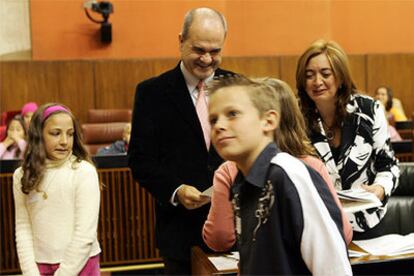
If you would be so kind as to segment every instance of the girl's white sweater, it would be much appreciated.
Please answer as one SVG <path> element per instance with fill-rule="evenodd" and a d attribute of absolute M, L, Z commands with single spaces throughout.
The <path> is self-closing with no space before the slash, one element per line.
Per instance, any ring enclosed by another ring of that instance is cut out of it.
<path fill-rule="evenodd" d="M 100 191 L 97 171 L 93 165 L 85 161 L 76 162 L 76 157 L 72 156 L 62 162 L 48 161 L 46 170 L 42 181 L 37 191 L 32 191 L 27 195 L 21 191 L 21 178 L 24 172 L 20 166 L 15 172 L 13 178 L 16 218 L 16 242 L 20 266 L 24 275 L 40 275 L 36 263 L 61 264 L 55 275 L 77 275 L 85 265 L 89 257 L 97 255 L 100 251 L 97 235 L 97 230 L 100 202 Z"/>

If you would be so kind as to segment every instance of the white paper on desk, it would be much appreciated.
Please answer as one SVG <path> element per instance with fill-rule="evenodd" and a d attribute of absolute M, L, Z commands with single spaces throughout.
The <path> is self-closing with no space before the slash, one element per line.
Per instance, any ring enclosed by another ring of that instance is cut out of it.
<path fill-rule="evenodd" d="M 212 195 L 213 190 L 213 186 L 210 186 L 209 188 L 203 191 L 201 195 L 204 196 L 211 197 Z"/>
<path fill-rule="evenodd" d="M 360 251 L 352 250 L 353 249 L 348 249 L 348 253 L 350 258 L 356 257 L 360 257 L 364 256 L 369 255 L 369 253 Z"/>
<path fill-rule="evenodd" d="M 230 254 L 225 254 L 221 256 L 212 257 L 208 257 L 209 259 L 213 264 L 219 271 L 224 270 L 238 270 L 239 254 L 238 252 L 233 252 Z"/>
<path fill-rule="evenodd" d="M 414 233 L 411 233 L 405 236 L 396 234 L 385 235 L 377 238 L 365 240 L 352 241 L 361 248 L 373 255 L 394 255 L 392 256 L 408 253 L 413 250 L 414 252 Z"/>
<path fill-rule="evenodd" d="M 414 253 L 414 248 L 410 248 L 412 249 L 403 250 L 398 252 L 387 254 L 387 256 L 395 256 L 405 254 L 409 254 Z"/>

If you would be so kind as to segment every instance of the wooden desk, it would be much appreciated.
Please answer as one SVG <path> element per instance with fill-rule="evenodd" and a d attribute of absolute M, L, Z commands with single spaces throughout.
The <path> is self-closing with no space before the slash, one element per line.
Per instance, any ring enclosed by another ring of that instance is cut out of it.
<path fill-rule="evenodd" d="M 395 256 L 381 256 L 367 255 L 362 257 L 350 258 L 350 261 L 354 275 L 383 275 L 387 274 L 390 275 L 403 274 L 414 275 L 414 253 L 406 254 Z M 237 275 L 238 271 L 236 267 L 231 270 L 225 270 L 221 271 L 217 269 L 209 259 L 212 256 L 220 256 L 220 254 L 206 254 L 198 247 L 192 247 L 192 275 L 200 276 L 211 275 Z M 351 249 L 360 251 L 364 251 L 352 242 L 349 247 Z"/>
<path fill-rule="evenodd" d="M 191 258 L 192 266 L 192 275 L 228 275 L 237 275 L 238 270 L 236 266 L 234 269 L 228 270 L 221 270 L 219 271 L 209 259 L 209 257 L 214 256 L 219 256 L 223 254 L 205 254 L 201 248 L 196 246 L 192 248 L 192 254 Z"/>
<path fill-rule="evenodd" d="M 394 256 L 384 256 L 386 255 L 381 256 L 371 255 L 367 255 L 360 257 L 349 258 L 352 265 L 361 264 L 373 263 L 378 262 L 383 262 L 400 260 L 405 259 L 414 259 L 414 253 L 408 253 L 410 254 L 405 254 Z M 354 250 L 359 251 L 366 252 L 358 246 L 351 242 L 351 243 L 348 248 Z M 413 275 L 414 273 L 414 266 L 413 268 Z"/>
<path fill-rule="evenodd" d="M 405 275 L 414 275 L 414 252 L 409 254 L 403 254 L 395 256 L 384 256 L 368 255 L 354 258 L 350 258 L 352 268 L 354 275 L 368 275 L 366 274 L 375 275 Z M 349 249 L 360 251 L 365 251 L 353 243 L 349 244 Z"/>

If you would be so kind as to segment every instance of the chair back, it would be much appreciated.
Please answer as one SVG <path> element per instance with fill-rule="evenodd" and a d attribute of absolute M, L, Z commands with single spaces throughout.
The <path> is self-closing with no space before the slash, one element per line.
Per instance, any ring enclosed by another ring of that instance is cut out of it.
<path fill-rule="evenodd" d="M 5 139 L 6 135 L 6 131 L 7 127 L 6 125 L 1 125 L 0 128 L 0 142 L 1 142 Z"/>
<path fill-rule="evenodd" d="M 88 151 L 91 155 L 95 155 L 98 150 L 102 147 L 107 146 L 118 140 L 122 140 L 123 136 L 123 130 L 126 123 L 120 122 L 113 123 L 94 123 L 82 124 L 81 128 L 83 137 L 83 141 Z"/>
<path fill-rule="evenodd" d="M 131 120 L 132 113 L 131 109 L 89 109 L 87 115 L 87 122 L 90 123 L 101 123 L 122 122 L 130 122 Z"/>
<path fill-rule="evenodd" d="M 397 234 L 406 235 L 414 232 L 414 162 L 409 162 L 407 163 L 399 163 L 400 170 L 399 185 L 389 199 L 388 203 L 387 212 L 383 220 L 384 227 L 382 235 L 389 234 Z"/>
<path fill-rule="evenodd" d="M 13 110 L 11 111 L 5 111 L 1 113 L 0 125 L 4 125 L 6 126 L 11 119 L 16 115 L 20 114 L 22 112 L 19 110 Z"/>
<path fill-rule="evenodd" d="M 100 148 L 111 144 L 118 140 L 122 140 L 123 136 L 123 131 L 125 124 L 131 122 L 132 113 L 131 109 L 89 109 L 87 115 L 87 123 L 81 126 L 85 145 L 90 154 L 95 155 Z"/>
<path fill-rule="evenodd" d="M 395 155 L 399 160 L 401 162 L 414 162 L 414 148 L 413 144 L 412 139 L 404 139 L 406 140 L 390 142 L 395 153 Z"/>

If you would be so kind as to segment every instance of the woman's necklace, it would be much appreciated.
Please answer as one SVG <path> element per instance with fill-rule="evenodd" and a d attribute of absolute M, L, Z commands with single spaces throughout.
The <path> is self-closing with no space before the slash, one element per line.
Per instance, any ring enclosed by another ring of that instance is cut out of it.
<path fill-rule="evenodd" d="M 324 124 L 325 134 L 327 139 L 330 143 L 333 139 L 334 140 L 336 134 L 335 131 L 335 122 L 330 128 L 322 119 L 323 126 Z"/>
<path fill-rule="evenodd" d="M 328 126 L 326 132 L 326 139 L 327 137 L 328 141 L 332 141 L 335 137 L 335 131 L 334 129 L 330 129 Z"/>

